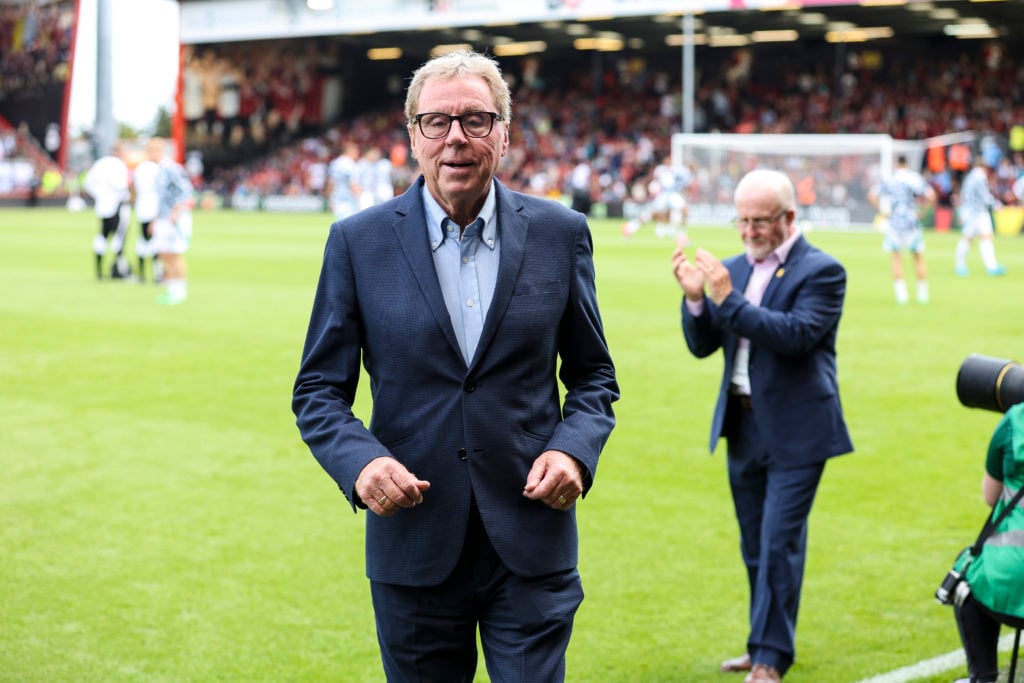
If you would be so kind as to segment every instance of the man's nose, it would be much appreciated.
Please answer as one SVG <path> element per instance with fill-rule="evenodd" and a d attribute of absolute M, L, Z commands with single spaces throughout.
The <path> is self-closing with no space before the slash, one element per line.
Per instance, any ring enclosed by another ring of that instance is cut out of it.
<path fill-rule="evenodd" d="M 463 130 L 461 120 L 456 119 L 452 119 L 447 139 L 450 142 L 457 132 L 458 141 L 466 141 L 468 137 Z"/>

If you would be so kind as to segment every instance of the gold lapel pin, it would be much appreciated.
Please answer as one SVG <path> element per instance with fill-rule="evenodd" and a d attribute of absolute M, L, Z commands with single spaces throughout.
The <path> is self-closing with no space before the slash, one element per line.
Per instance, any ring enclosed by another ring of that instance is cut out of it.
<path fill-rule="evenodd" d="M 785 269 L 783 268 L 779 268 L 776 273 L 775 276 L 776 278 L 780 278 L 784 275 Z"/>

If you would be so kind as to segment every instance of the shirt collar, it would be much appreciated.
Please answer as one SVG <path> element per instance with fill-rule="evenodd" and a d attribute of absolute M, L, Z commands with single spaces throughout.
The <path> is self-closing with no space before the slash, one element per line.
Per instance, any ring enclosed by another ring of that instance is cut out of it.
<path fill-rule="evenodd" d="M 449 218 L 424 185 L 421 192 L 426 215 L 429 242 L 432 251 L 436 251 L 448 236 L 447 225 Z M 497 226 L 496 215 L 496 201 L 493 180 L 490 189 L 478 217 L 484 221 L 483 229 L 478 233 L 482 242 L 492 250 L 496 248 L 496 230 Z"/>
<path fill-rule="evenodd" d="M 769 254 L 764 261 L 770 261 L 774 257 L 780 266 L 785 263 L 792 248 L 795 243 L 799 238 L 801 234 L 799 227 L 794 227 L 793 233 L 778 247 Z M 748 252 L 746 255 L 747 262 L 752 266 L 756 265 L 756 262 Z"/>

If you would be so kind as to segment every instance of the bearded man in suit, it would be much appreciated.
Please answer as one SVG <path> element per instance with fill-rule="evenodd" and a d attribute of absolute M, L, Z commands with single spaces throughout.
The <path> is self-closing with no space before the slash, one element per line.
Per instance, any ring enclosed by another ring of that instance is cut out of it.
<path fill-rule="evenodd" d="M 741 553 L 748 575 L 750 595 L 750 629 L 745 654 L 722 663 L 722 671 L 749 671 L 744 683 L 769 683 L 781 680 L 795 659 L 795 629 L 806 555 L 808 517 L 827 459 L 853 450 L 841 408 L 837 375 L 836 340 L 846 289 L 846 271 L 836 259 L 810 244 L 795 224 L 795 190 L 789 177 L 778 171 L 758 168 L 741 178 L 734 191 L 735 223 L 746 252 L 721 261 L 709 252 L 698 248 L 692 262 L 680 246 L 672 257 L 673 272 L 684 293 L 681 325 L 690 352 L 702 359 L 722 349 L 724 366 L 711 428 L 710 449 L 713 453 L 720 436 L 726 436 L 729 483 L 740 531 Z"/>

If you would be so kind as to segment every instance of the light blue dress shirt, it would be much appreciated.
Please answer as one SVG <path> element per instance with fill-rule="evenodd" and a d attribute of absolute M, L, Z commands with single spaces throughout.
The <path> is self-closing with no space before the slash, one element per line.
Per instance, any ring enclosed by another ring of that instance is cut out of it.
<path fill-rule="evenodd" d="M 493 183 L 476 221 L 466 228 L 460 237 L 460 226 L 449 218 L 424 186 L 422 194 L 427 220 L 428 237 L 438 278 L 463 357 L 468 365 L 476 351 L 486 315 L 492 300 L 497 276 L 500 251 L 498 237 L 495 193 Z"/>

